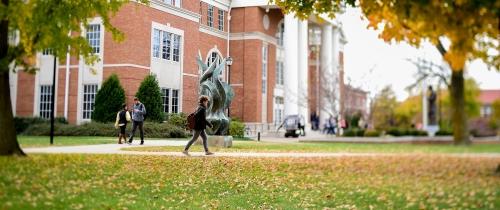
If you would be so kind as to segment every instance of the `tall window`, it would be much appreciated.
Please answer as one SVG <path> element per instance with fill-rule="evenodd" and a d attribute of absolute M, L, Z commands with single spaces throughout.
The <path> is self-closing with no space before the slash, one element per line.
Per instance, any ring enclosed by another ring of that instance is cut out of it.
<path fill-rule="evenodd" d="M 40 87 L 40 91 L 39 110 L 39 116 L 46 119 L 50 118 L 51 114 L 52 94 L 52 85 L 41 85 Z"/>
<path fill-rule="evenodd" d="M 220 9 L 218 9 L 218 28 L 219 30 L 224 31 L 224 11 Z"/>
<path fill-rule="evenodd" d="M 275 100 L 275 124 L 282 124 L 280 123 L 284 120 L 283 116 L 284 110 L 284 101 L 283 97 L 276 97 Z"/>
<path fill-rule="evenodd" d="M 163 111 L 166 113 L 178 113 L 179 111 L 179 90 L 175 89 L 166 88 L 162 88 L 162 93 Z"/>
<path fill-rule="evenodd" d="M 92 24 L 88 26 L 86 32 L 86 38 L 92 48 L 92 52 L 95 53 L 99 53 L 100 51 L 100 24 Z"/>
<path fill-rule="evenodd" d="M 153 57 L 159 58 L 160 56 L 160 30 L 156 29 L 154 29 L 153 34 Z"/>
<path fill-rule="evenodd" d="M 284 85 L 284 65 L 282 61 L 277 61 L 276 64 L 276 84 L 279 85 Z"/>
<path fill-rule="evenodd" d="M 278 43 L 279 46 L 283 46 L 284 40 L 284 23 L 280 23 L 278 27 L 277 39 Z"/>
<path fill-rule="evenodd" d="M 162 96 L 163 106 L 163 110 L 165 113 L 169 113 L 169 105 L 170 93 L 170 89 L 166 88 L 162 88 Z"/>
<path fill-rule="evenodd" d="M 177 62 L 179 61 L 180 53 L 180 42 L 181 37 L 178 35 L 174 35 L 173 46 L 173 61 L 177 61 Z"/>
<path fill-rule="evenodd" d="M 267 77 L 268 59 L 268 46 L 266 45 L 264 45 L 262 49 L 262 92 L 263 94 L 267 93 Z"/>
<path fill-rule="evenodd" d="M 53 54 L 52 49 L 48 48 L 47 48 L 42 51 L 42 55 L 52 55 Z"/>
<path fill-rule="evenodd" d="M 181 0 L 162 0 L 167 4 L 169 4 L 177 7 L 181 7 Z"/>
<path fill-rule="evenodd" d="M 210 5 L 208 5 L 207 21 L 207 25 L 210 27 L 213 27 L 213 18 L 214 6 Z"/>
<path fill-rule="evenodd" d="M 154 29 L 152 34 L 153 38 L 152 39 L 153 43 L 152 50 L 152 56 L 159 59 L 168 60 L 179 62 L 180 60 L 181 37 L 182 36 L 168 32 L 156 29 Z"/>
<path fill-rule="evenodd" d="M 180 111 L 178 110 L 179 104 L 179 90 L 177 90 L 173 89 L 172 92 L 172 113 L 177 113 Z"/>
<path fill-rule="evenodd" d="M 91 85 L 83 85 L 83 98 L 82 117 L 84 119 L 91 119 L 92 113 L 94 109 L 95 100 L 96 92 L 97 94 L 98 85 L 94 84 L 89 84 Z"/>
<path fill-rule="evenodd" d="M 162 38 L 162 58 L 166 60 L 170 60 L 171 51 L 171 33 L 170 33 L 163 31 L 162 34 L 163 34 Z"/>

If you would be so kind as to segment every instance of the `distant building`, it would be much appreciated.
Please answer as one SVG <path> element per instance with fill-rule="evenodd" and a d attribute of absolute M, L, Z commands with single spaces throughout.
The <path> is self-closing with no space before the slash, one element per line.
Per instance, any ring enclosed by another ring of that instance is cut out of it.
<path fill-rule="evenodd" d="M 359 113 L 363 116 L 362 117 L 366 119 L 368 113 L 367 102 L 368 92 L 358 88 L 355 88 L 349 85 L 344 85 L 344 94 L 342 106 L 343 114 L 345 116 L 351 116 L 355 114 Z"/>
<path fill-rule="evenodd" d="M 343 48 L 346 40 L 342 31 L 342 25 L 338 19 L 312 17 L 307 20 L 300 20 L 289 13 L 285 15 L 281 9 L 265 0 L 151 0 L 149 6 L 132 1 L 126 4 L 111 18 L 111 22 L 126 35 L 126 39 L 120 43 L 115 42 L 106 30 L 100 17 L 91 18 L 88 27 L 84 28 L 81 35 L 87 39 L 100 61 L 91 66 L 87 65 L 84 60 L 74 55 L 65 60 L 56 60 L 56 85 L 52 87 L 54 59 L 49 49 L 38 53 L 36 57 L 36 67 L 40 69 L 36 74 L 11 73 L 10 80 L 13 109 L 15 116 L 33 116 L 49 118 L 51 111 L 51 98 L 55 99 L 55 113 L 57 117 L 64 117 L 72 124 L 79 124 L 91 121 L 96 94 L 103 82 L 112 74 L 116 74 L 125 90 L 126 102 L 130 104 L 143 78 L 150 74 L 157 75 L 161 89 L 164 113 L 190 112 L 197 107 L 199 71 L 195 58 L 200 54 L 205 63 L 210 64 L 221 58 L 231 56 L 234 61 L 229 71 L 224 71 L 223 80 L 228 81 L 236 94 L 230 109 L 231 117 L 240 119 L 249 127 L 258 127 L 265 130 L 281 123 L 286 115 L 302 114 L 307 118 L 310 111 L 317 111 L 324 119 L 331 114 L 339 115 L 338 101 L 332 104 L 327 94 L 321 93 L 318 86 L 321 78 L 330 78 L 332 82 L 325 82 L 329 88 L 337 90 L 343 75 Z M 316 95 L 307 96 L 308 90 Z M 306 100 L 315 96 L 315 100 Z M 55 95 L 51 94 L 55 87 Z"/>
<path fill-rule="evenodd" d="M 479 100 L 481 104 L 481 106 L 480 113 L 481 117 L 486 118 L 490 117 L 492 113 L 492 103 L 496 100 L 500 100 L 500 89 L 496 89 L 498 90 L 481 90 L 481 92 L 479 96 Z"/>

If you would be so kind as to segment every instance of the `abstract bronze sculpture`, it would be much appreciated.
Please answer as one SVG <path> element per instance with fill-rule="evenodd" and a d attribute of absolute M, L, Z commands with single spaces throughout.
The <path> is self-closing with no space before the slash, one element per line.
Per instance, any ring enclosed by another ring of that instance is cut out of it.
<path fill-rule="evenodd" d="M 197 59 L 198 67 L 200 68 L 201 72 L 199 83 L 199 94 L 208 96 L 210 100 L 207 110 L 207 120 L 213 124 L 213 129 L 207 129 L 209 135 L 228 135 L 230 119 L 226 115 L 225 110 L 229 107 L 234 96 L 234 93 L 231 87 L 225 82 L 221 81 L 221 76 L 226 64 L 226 59 L 223 59 L 220 63 L 219 57 L 213 62 L 209 66 L 203 62 L 200 54 Z"/>

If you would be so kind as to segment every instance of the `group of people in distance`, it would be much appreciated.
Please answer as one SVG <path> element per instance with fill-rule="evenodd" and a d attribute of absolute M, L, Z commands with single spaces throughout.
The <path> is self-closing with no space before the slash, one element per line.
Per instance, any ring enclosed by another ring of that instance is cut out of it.
<path fill-rule="evenodd" d="M 133 109 L 129 112 L 127 104 L 123 104 L 121 109 L 116 116 L 115 127 L 121 131 L 119 133 L 118 144 L 122 144 L 122 138 L 125 143 L 132 144 L 133 139 L 135 135 L 137 128 L 139 128 L 141 141 L 139 145 L 144 145 L 144 121 L 146 113 L 146 107 L 141 103 L 137 97 L 134 97 Z M 214 127 L 210 122 L 206 120 L 206 109 L 210 99 L 206 96 L 200 96 L 197 110 L 195 112 L 195 125 L 193 131 L 193 135 L 191 139 L 187 144 L 182 152 L 184 155 L 189 155 L 188 151 L 192 144 L 201 136 L 203 142 L 203 146 L 205 151 L 205 155 L 211 155 L 215 154 L 208 150 L 207 137 L 205 130 L 207 126 Z M 133 124 L 129 139 L 127 141 L 126 132 L 126 128 L 129 121 Z"/>

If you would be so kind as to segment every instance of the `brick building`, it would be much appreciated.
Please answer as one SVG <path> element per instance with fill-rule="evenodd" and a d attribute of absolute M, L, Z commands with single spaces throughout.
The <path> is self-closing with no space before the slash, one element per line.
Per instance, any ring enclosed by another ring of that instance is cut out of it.
<path fill-rule="evenodd" d="M 112 40 L 111 34 L 105 30 L 99 17 L 92 18 L 89 25 L 82 33 L 93 47 L 94 53 L 100 57 L 100 61 L 91 66 L 86 65 L 84 61 L 74 56 L 56 62 L 55 114 L 59 117 L 66 117 L 70 123 L 78 124 L 89 121 L 93 110 L 95 94 L 104 80 L 114 73 L 117 74 L 126 93 L 126 101 L 130 104 L 143 78 L 149 74 L 155 74 L 162 89 L 164 109 L 168 113 L 189 112 L 195 109 L 198 92 L 197 86 L 200 73 L 195 60 L 199 53 L 207 63 L 214 62 L 216 57 L 232 57 L 234 61 L 229 71 L 225 71 L 224 80 L 228 81 L 236 93 L 231 108 L 231 117 L 237 117 L 249 125 L 270 126 L 282 121 L 285 115 L 294 114 L 308 115 L 310 111 L 317 111 L 326 116 L 331 113 L 339 113 L 339 104 L 331 104 L 328 109 L 322 108 L 327 102 L 321 90 L 314 85 L 322 82 L 333 87 L 339 85 L 342 79 L 339 72 L 343 70 L 342 53 L 345 42 L 340 23 L 335 20 L 314 18 L 304 21 L 300 21 L 292 15 L 283 15 L 280 9 L 264 0 L 152 0 L 148 6 L 134 2 L 124 5 L 112 19 L 112 24 L 125 33 L 125 41 L 118 43 Z M 21 72 L 11 74 L 11 94 L 15 116 L 31 116 L 50 117 L 52 81 L 54 61 L 49 49 L 38 54 L 36 65 L 41 70 L 34 75 Z M 330 82 L 325 82 L 319 78 L 325 75 L 335 78 Z"/>

